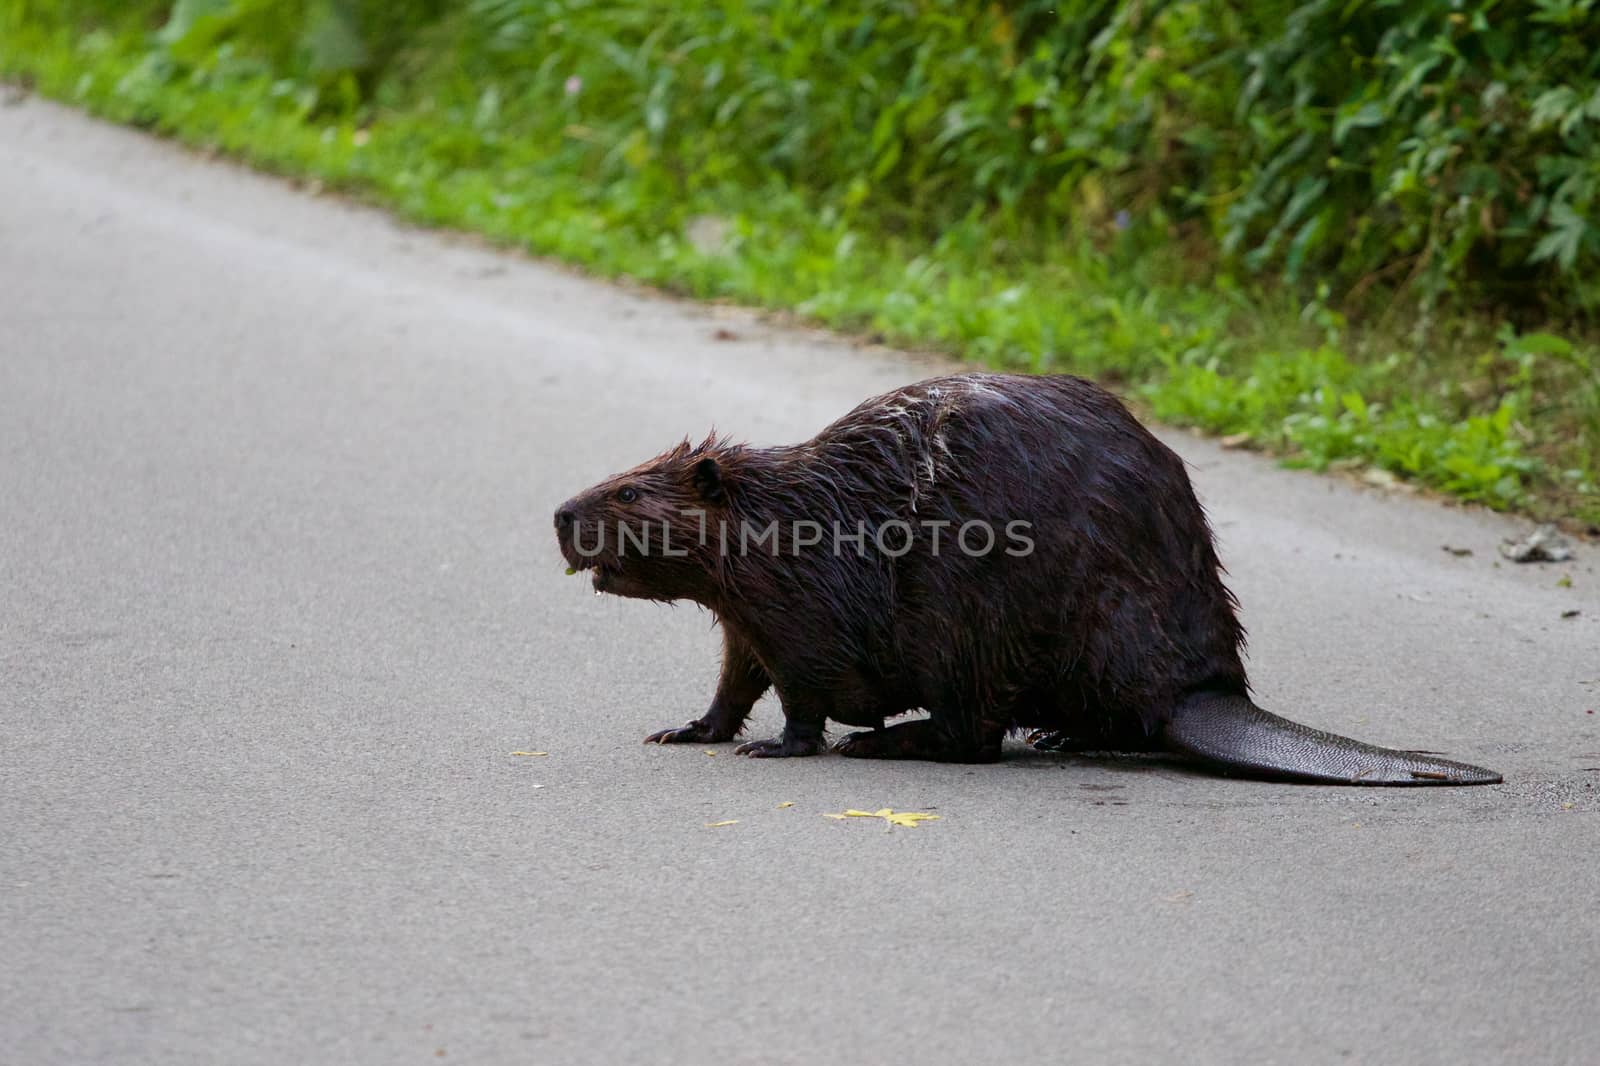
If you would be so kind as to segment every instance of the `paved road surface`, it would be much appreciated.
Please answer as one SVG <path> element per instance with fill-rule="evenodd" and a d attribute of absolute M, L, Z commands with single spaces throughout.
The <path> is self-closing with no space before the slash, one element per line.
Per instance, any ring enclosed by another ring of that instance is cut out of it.
<path fill-rule="evenodd" d="M 1594 1062 L 1599 1055 L 1600 559 L 1589 549 L 1572 566 L 1496 567 L 1495 545 L 1516 522 L 1356 490 L 1176 435 L 1214 515 L 1252 639 L 1252 671 L 1264 705 L 1374 742 L 1439 749 L 1504 771 L 1501 788 L 1370 791 L 1219 780 L 1166 764 L 1031 755 L 980 768 L 816 758 L 772 763 L 640 745 L 643 734 L 700 713 L 713 683 L 719 641 L 699 611 L 596 598 L 556 560 L 548 515 L 570 493 L 709 425 L 765 443 L 799 439 L 872 392 L 928 374 L 935 364 L 620 289 L 426 232 L 35 102 L 0 110 L 0 1061 L 26 1066 L 99 1063 L 702 1063 Z M 825 811 L 935 808 L 943 819 L 910 831 L 822 818 Z M 779 722 L 770 699 L 756 713 L 762 736 Z"/>

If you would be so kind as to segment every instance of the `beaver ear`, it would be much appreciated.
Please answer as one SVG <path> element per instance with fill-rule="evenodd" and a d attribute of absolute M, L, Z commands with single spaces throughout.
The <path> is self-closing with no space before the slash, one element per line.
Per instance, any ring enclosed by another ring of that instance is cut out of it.
<path fill-rule="evenodd" d="M 695 489 L 703 499 L 709 502 L 719 502 L 725 497 L 725 483 L 720 466 L 714 458 L 707 457 L 698 461 L 694 468 L 692 478 Z"/>

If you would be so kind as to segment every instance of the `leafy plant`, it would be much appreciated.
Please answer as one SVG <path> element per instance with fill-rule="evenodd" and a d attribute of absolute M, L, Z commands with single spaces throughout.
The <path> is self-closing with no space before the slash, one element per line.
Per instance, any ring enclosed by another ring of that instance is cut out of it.
<path fill-rule="evenodd" d="M 1073 370 L 1127 386 L 1163 418 L 1248 438 L 1307 466 L 1370 464 L 1475 501 L 1600 519 L 1600 374 L 1588 332 L 1597 300 L 1600 72 L 1594 0 L 1266 0 L 1035 0 L 729 1 L 712 8 L 643 0 L 0 0 L 0 71 L 29 76 L 46 92 L 286 171 L 372 196 L 421 221 L 470 227 L 512 244 L 690 294 L 793 309 L 828 324 L 1026 370 Z"/>

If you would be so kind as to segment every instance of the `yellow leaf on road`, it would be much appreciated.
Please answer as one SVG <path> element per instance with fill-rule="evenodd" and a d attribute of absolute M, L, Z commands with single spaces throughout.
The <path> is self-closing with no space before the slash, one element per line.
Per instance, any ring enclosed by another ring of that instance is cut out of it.
<path fill-rule="evenodd" d="M 779 809 L 783 809 L 788 808 L 794 806 L 794 803 L 791 801 L 786 801 L 778 804 L 777 807 Z"/>
<path fill-rule="evenodd" d="M 842 813 L 829 813 L 822 816 L 841 821 L 848 818 L 882 818 L 890 829 L 895 826 L 916 828 L 923 821 L 939 820 L 940 815 L 924 812 L 897 812 L 889 808 L 883 808 L 876 811 L 867 811 L 848 809 Z"/>
<path fill-rule="evenodd" d="M 738 823 L 738 820 L 727 820 L 709 823 L 705 823 L 707 827 L 721 827 L 733 825 Z"/>
<path fill-rule="evenodd" d="M 515 756 L 528 756 L 539 757 L 548 756 L 549 753 L 545 751 L 514 751 L 508 754 Z"/>

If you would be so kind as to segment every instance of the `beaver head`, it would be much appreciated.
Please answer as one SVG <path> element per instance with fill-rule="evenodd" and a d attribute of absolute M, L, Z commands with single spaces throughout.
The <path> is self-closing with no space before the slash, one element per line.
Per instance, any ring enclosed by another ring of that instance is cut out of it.
<path fill-rule="evenodd" d="M 728 464 L 735 451 L 713 437 L 695 446 L 686 441 L 647 462 L 609 478 L 563 503 L 553 516 L 561 553 L 573 571 L 592 570 L 595 592 L 662 601 L 686 599 L 709 605 L 717 593 L 718 529 L 725 517 L 728 500 Z"/>

